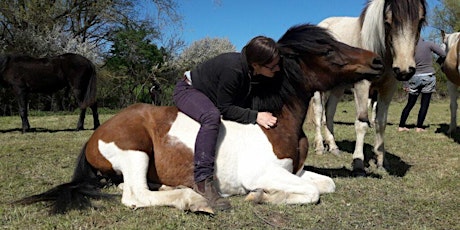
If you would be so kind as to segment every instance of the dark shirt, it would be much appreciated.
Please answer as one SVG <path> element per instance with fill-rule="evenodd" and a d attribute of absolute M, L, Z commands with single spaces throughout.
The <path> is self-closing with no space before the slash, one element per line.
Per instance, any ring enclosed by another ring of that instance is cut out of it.
<path fill-rule="evenodd" d="M 192 86 L 204 93 L 216 106 L 220 111 L 224 119 L 230 120 L 245 124 L 252 123 L 256 123 L 257 115 L 257 111 L 247 108 L 249 98 L 251 78 L 248 65 L 245 57 L 242 53 L 227 53 L 219 55 L 199 65 L 191 71 Z"/>
<path fill-rule="evenodd" d="M 424 74 L 435 73 L 435 69 L 433 67 L 433 58 L 431 52 L 433 52 L 439 56 L 445 58 L 446 54 L 443 49 L 442 49 L 437 45 L 433 42 L 425 41 L 421 38 L 420 38 L 416 47 L 415 55 L 416 67 L 416 71 L 415 75 Z"/>

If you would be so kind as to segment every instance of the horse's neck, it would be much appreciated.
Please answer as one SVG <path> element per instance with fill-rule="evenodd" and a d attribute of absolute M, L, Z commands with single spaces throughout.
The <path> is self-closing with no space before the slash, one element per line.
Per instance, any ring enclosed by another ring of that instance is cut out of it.
<path fill-rule="evenodd" d="M 281 113 L 278 118 L 278 122 L 277 127 L 273 130 L 275 134 L 273 135 L 285 138 L 285 135 L 288 134 L 296 141 L 302 136 L 304 135 L 302 131 L 302 126 L 305 119 L 308 107 L 308 103 L 295 103 L 291 106 L 284 106 Z M 299 101 L 301 100 L 295 99 Z"/>

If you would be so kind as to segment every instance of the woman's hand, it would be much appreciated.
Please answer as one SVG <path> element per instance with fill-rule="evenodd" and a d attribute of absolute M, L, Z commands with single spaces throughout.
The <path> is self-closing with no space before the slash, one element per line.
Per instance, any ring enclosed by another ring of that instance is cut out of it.
<path fill-rule="evenodd" d="M 268 112 L 258 112 L 257 118 L 256 122 L 263 127 L 267 129 L 271 129 L 270 128 L 275 126 L 277 122 L 277 118 L 272 115 L 272 113 Z"/>

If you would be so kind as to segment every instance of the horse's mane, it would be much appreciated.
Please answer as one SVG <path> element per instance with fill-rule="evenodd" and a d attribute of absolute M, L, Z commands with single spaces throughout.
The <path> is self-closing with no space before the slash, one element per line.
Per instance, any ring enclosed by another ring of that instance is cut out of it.
<path fill-rule="evenodd" d="M 360 16 L 360 20 L 362 24 L 361 33 L 363 48 L 370 50 L 384 57 L 386 47 L 385 40 L 385 11 L 389 10 L 392 12 L 393 30 L 400 30 L 403 25 L 405 20 L 418 20 L 419 16 L 419 10 L 417 6 L 419 2 L 421 4 L 426 15 L 426 0 L 369 0 L 366 6 L 363 10 Z"/>
<path fill-rule="evenodd" d="M 331 41 L 334 41 L 333 37 L 328 33 L 326 29 L 309 24 L 302 24 L 291 27 L 277 42 L 281 55 L 280 68 L 282 70 L 278 72 L 274 78 L 259 77 L 255 76 L 252 85 L 252 108 L 261 111 L 269 111 L 275 113 L 279 113 L 284 105 L 293 106 L 300 100 L 303 104 L 308 105 L 313 92 L 310 92 L 307 86 L 309 85 L 307 73 L 303 72 L 300 66 L 301 58 L 311 55 L 317 55 L 324 52 L 324 44 L 331 44 Z"/>

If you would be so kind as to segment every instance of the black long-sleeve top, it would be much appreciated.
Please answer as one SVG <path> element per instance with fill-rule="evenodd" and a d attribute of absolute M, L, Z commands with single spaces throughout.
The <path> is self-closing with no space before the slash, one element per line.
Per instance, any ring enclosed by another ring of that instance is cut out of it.
<path fill-rule="evenodd" d="M 230 120 L 245 124 L 252 123 L 256 123 L 257 115 L 257 111 L 247 108 L 249 104 L 249 98 L 251 77 L 247 61 L 243 53 L 227 53 L 219 55 L 199 65 L 191 71 L 192 86 L 199 90 L 209 97 L 220 111 L 224 119 Z"/>

